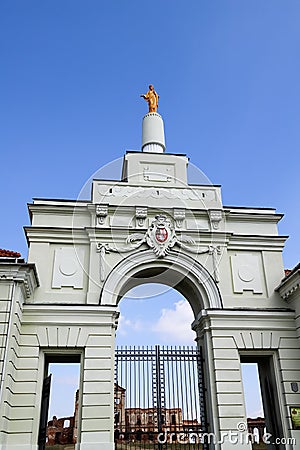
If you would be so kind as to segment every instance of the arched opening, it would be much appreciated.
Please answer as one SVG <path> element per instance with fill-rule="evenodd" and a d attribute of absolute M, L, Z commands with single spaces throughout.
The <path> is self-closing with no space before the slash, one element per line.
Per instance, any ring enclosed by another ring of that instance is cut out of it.
<path fill-rule="evenodd" d="M 141 441 L 147 450 L 166 443 L 181 444 L 194 449 L 203 448 L 200 442 L 201 431 L 205 428 L 204 399 L 204 383 L 202 371 L 202 356 L 196 342 L 196 333 L 190 328 L 196 314 L 187 300 L 177 289 L 164 284 L 146 282 L 129 289 L 119 301 L 120 316 L 116 339 L 115 415 L 119 418 L 115 426 L 115 435 L 116 449 L 131 448 L 140 448 Z M 134 280 L 145 280 L 145 272 Z M 161 274 L 158 270 L 155 275 L 156 280 L 161 279 Z M 120 392 L 124 392 L 122 405 L 120 401 Z M 129 286 L 135 281 L 131 281 L 126 284 Z"/>
<path fill-rule="evenodd" d="M 116 337 L 116 346 L 135 345 L 143 346 L 156 345 L 179 346 L 196 346 L 196 333 L 192 330 L 191 325 L 194 320 L 194 315 L 190 305 L 184 296 L 173 288 L 162 284 L 146 283 L 132 289 L 126 293 L 119 303 L 120 317 Z"/>
<path fill-rule="evenodd" d="M 154 258 L 151 250 L 133 253 L 116 265 L 107 278 L 103 286 L 100 297 L 100 305 L 117 306 L 121 299 L 129 290 L 140 285 L 149 283 L 156 284 L 163 284 L 173 288 L 184 296 L 190 304 L 196 319 L 202 309 L 215 308 L 222 308 L 222 303 L 220 294 L 216 284 L 210 274 L 201 264 L 191 257 L 183 253 L 172 252 L 163 258 Z"/>
<path fill-rule="evenodd" d="M 115 427 L 115 435 L 116 449 L 122 449 L 142 440 L 149 449 L 169 443 L 183 444 L 195 449 L 208 449 L 207 444 L 202 442 L 202 432 L 207 432 L 206 406 L 205 408 L 204 371 L 201 345 L 202 331 L 198 329 L 191 341 L 197 339 L 197 344 L 187 348 L 184 337 L 190 330 L 191 321 L 197 324 L 197 320 L 205 309 L 222 307 L 221 298 L 216 284 L 208 271 L 198 261 L 183 253 L 173 251 L 162 258 L 155 258 L 151 249 L 134 253 L 120 261 L 109 274 L 103 286 L 100 298 L 100 305 L 104 307 L 121 307 L 120 331 L 127 324 L 122 315 L 122 302 L 142 286 L 148 290 L 154 285 L 162 285 L 176 296 L 175 308 L 165 307 L 164 314 L 162 309 L 158 320 L 165 321 L 173 314 L 180 314 L 180 307 L 185 308 L 188 301 L 189 321 L 182 333 L 174 323 L 172 330 L 178 339 L 176 342 L 177 348 L 165 348 L 160 345 L 150 346 L 144 339 L 147 333 L 147 326 L 141 326 L 143 341 L 139 338 L 134 347 L 116 348 L 115 357 L 115 413 L 119 419 Z M 128 325 L 133 326 L 132 319 L 128 318 Z M 142 316 L 148 315 L 144 309 Z M 137 424 L 137 415 L 140 419 Z M 123 401 L 118 401 L 122 397 Z"/>

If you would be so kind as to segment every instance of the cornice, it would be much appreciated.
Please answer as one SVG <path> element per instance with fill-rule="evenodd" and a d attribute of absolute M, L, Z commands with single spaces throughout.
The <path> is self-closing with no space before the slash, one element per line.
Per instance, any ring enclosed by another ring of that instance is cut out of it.
<path fill-rule="evenodd" d="M 105 325 L 110 324 L 114 325 L 119 313 L 116 307 L 112 306 L 107 306 L 97 305 L 93 306 L 89 305 L 80 305 L 40 304 L 29 303 L 24 305 L 22 320 L 22 324 L 26 325 L 41 324 L 57 324 L 62 325 L 77 326 L 81 327 L 85 325 L 89 326 L 102 324 Z"/>
<path fill-rule="evenodd" d="M 261 235 L 238 234 L 232 233 L 228 245 L 228 249 L 231 250 L 260 250 L 265 250 L 282 251 L 288 236 Z"/>
<path fill-rule="evenodd" d="M 28 242 L 41 242 L 75 244 L 87 244 L 96 239 L 106 240 L 110 241 L 119 237 L 123 240 L 125 230 L 128 235 L 137 232 L 142 232 L 148 228 L 146 227 L 139 228 L 135 227 L 130 228 L 126 227 L 110 226 L 105 225 L 100 227 L 83 227 L 79 228 L 65 227 L 31 226 L 24 228 Z M 177 235 L 185 234 L 192 237 L 198 244 L 215 243 L 224 247 L 228 246 L 228 250 L 267 251 L 282 251 L 286 240 L 288 236 L 260 235 L 238 234 L 229 232 L 201 229 L 184 229 L 176 230 Z M 114 233 L 114 238 L 111 237 L 112 229 Z"/>
<path fill-rule="evenodd" d="M 234 308 L 230 309 L 208 309 L 202 310 L 192 325 L 193 330 L 200 326 L 200 329 L 204 329 L 208 327 L 211 329 L 234 330 L 259 330 L 261 329 L 274 331 L 277 330 L 287 329 L 295 331 L 295 311 L 288 308 L 272 308 L 268 309 L 264 308 L 260 309 L 242 308 Z M 245 316 L 248 319 L 245 321 Z"/>
<path fill-rule="evenodd" d="M 282 218 L 284 214 L 267 213 L 263 212 L 259 212 L 247 211 L 243 212 L 239 211 L 239 212 L 225 210 L 225 215 L 226 219 L 229 223 L 231 222 L 248 223 L 252 222 L 259 223 L 272 223 L 277 224 Z"/>
<path fill-rule="evenodd" d="M 92 202 L 88 199 L 84 200 L 74 199 L 61 199 L 41 198 L 33 198 L 34 203 L 30 203 L 27 205 L 36 205 L 34 206 L 41 205 L 51 205 L 56 206 L 54 205 L 60 206 L 58 205 L 81 206 L 85 206 Z"/>
<path fill-rule="evenodd" d="M 280 293 L 281 298 L 286 299 L 284 300 L 289 300 L 291 296 L 298 295 L 300 299 L 300 264 L 298 264 L 295 268 L 287 277 L 283 279 L 281 283 L 276 289 L 276 291 Z"/>
<path fill-rule="evenodd" d="M 72 243 L 81 244 L 88 244 L 89 242 L 86 231 L 84 227 L 80 228 L 66 227 L 52 227 L 44 226 L 46 227 L 36 226 L 23 227 L 24 229 L 28 243 L 31 242 L 64 243 L 68 244 Z"/>
<path fill-rule="evenodd" d="M 24 292 L 26 298 L 30 298 L 34 292 L 35 288 L 39 286 L 39 281 L 37 273 L 35 264 L 31 263 L 20 263 L 22 264 L 14 263 L 0 263 L 0 281 L 20 283 L 22 285 Z"/>

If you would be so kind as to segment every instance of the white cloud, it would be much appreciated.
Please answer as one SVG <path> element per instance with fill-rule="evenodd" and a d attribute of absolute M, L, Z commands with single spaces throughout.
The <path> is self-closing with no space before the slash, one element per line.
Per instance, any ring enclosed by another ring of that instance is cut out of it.
<path fill-rule="evenodd" d="M 126 336 L 129 332 L 133 331 L 137 332 L 141 330 L 143 328 L 143 324 L 140 320 L 136 320 L 132 321 L 133 320 L 127 319 L 124 315 L 120 315 L 118 327 L 118 331 L 121 335 Z"/>
<path fill-rule="evenodd" d="M 158 333 L 161 340 L 162 340 L 167 344 L 193 345 L 196 333 L 191 330 L 191 324 L 194 319 L 193 313 L 189 304 L 186 300 L 180 300 L 174 304 L 175 309 L 169 309 L 165 308 L 161 310 L 161 315 L 156 324 L 152 327 L 152 331 Z"/>

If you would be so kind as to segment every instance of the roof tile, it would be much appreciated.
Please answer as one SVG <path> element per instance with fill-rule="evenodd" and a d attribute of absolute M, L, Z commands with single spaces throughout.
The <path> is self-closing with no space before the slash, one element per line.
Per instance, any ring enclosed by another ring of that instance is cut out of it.
<path fill-rule="evenodd" d="M 0 257 L 8 257 L 17 258 L 21 257 L 21 254 L 19 252 L 15 252 L 10 250 L 0 249 Z"/>

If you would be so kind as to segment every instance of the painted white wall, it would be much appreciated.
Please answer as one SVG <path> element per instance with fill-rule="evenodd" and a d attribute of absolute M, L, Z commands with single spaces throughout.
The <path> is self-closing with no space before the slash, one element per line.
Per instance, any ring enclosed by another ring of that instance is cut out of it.
<path fill-rule="evenodd" d="M 117 301 L 127 290 L 146 279 L 131 277 L 142 271 L 151 275 L 158 267 L 166 270 L 159 275 L 152 277 L 151 281 L 180 286 L 194 312 L 195 320 L 193 327 L 205 352 L 205 367 L 208 384 L 209 413 L 212 431 L 220 434 L 236 429 L 238 423 L 246 420 L 240 361 L 242 354 L 271 354 L 277 367 L 280 408 L 286 437 L 298 436 L 300 432 L 291 430 L 289 407 L 300 404 L 300 394 L 291 391 L 291 381 L 300 381 L 298 320 L 299 291 L 289 302 L 276 289 L 284 276 L 282 254 L 285 238 L 278 235 L 277 224 L 280 218 L 273 209 L 235 208 L 222 206 L 220 186 L 188 186 L 186 177 L 187 159 L 184 155 L 154 154 L 130 152 L 125 155 L 124 171 L 127 181 L 118 182 L 94 180 L 91 201 L 36 200 L 29 207 L 32 217 L 32 226 L 26 228 L 29 247 L 29 263 L 35 264 L 39 282 L 32 266 L 0 266 L 0 297 L 1 337 L 8 335 L 7 351 L 0 346 L 0 370 L 4 368 L 0 422 L 0 450 L 36 450 L 44 361 L 47 352 L 78 352 L 82 359 L 81 394 L 81 429 L 78 450 L 113 450 L 113 390 L 115 329 L 117 325 Z M 165 256 L 156 257 L 150 240 L 145 240 L 158 213 L 168 217 L 175 244 L 169 248 Z M 224 450 L 237 448 L 228 441 L 215 447 Z M 249 448 L 245 443 L 238 448 Z"/>

